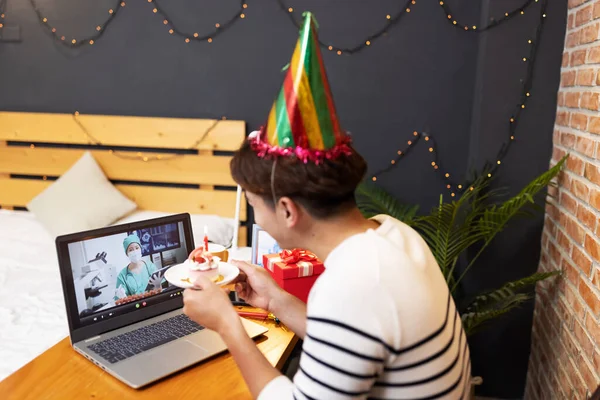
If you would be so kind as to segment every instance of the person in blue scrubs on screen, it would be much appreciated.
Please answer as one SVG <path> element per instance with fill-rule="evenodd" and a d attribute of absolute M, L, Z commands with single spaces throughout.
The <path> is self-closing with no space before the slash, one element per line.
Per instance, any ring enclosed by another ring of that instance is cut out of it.
<path fill-rule="evenodd" d="M 130 263 L 118 273 L 116 287 L 117 293 L 122 292 L 119 288 L 123 289 L 125 296 L 137 294 L 141 294 L 147 291 L 147 287 L 150 286 L 149 290 L 156 289 L 160 289 L 162 278 L 158 276 L 150 280 L 151 274 L 158 270 L 154 263 L 142 259 L 142 249 L 139 237 L 135 234 L 131 234 L 124 239 L 123 244 L 124 249 L 130 261 Z M 115 297 L 115 300 L 123 296 Z"/>

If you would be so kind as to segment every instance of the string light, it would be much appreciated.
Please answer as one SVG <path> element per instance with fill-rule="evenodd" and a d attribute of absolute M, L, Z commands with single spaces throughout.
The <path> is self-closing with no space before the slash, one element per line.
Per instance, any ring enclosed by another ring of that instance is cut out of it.
<path fill-rule="evenodd" d="M 108 12 L 109 18 L 103 23 L 95 26 L 96 34 L 81 39 L 73 38 L 69 41 L 66 40 L 66 36 L 61 33 L 59 35 L 57 27 L 51 25 L 47 17 L 45 17 L 35 0 L 29 0 L 39 20 L 57 42 L 69 48 L 74 48 L 86 45 L 92 45 L 103 35 L 104 31 L 103 27 L 107 27 L 117 15 L 120 8 L 125 7 L 125 2 L 116 2 L 115 7 L 109 8 Z M 2 24 L 0 24 L 0 28 L 2 28 Z M 0 19 L 4 19 L 1 16 Z"/>
<path fill-rule="evenodd" d="M 240 19 L 246 18 L 243 11 L 249 7 L 242 0 L 240 10 L 222 25 L 218 23 L 215 24 L 216 31 L 209 36 L 200 36 L 197 32 L 189 35 L 175 28 L 171 19 L 168 18 L 156 0 L 147 2 L 152 5 L 153 14 L 159 14 L 164 24 L 169 26 L 169 33 L 182 35 L 187 44 L 192 40 L 205 40 L 210 44 L 215 35 L 223 31 L 222 27 L 227 28 Z M 71 39 L 71 45 L 63 41 L 67 40 L 64 35 L 58 36 L 56 28 L 49 25 L 47 18 L 43 17 L 34 2 L 36 0 L 29 0 L 34 4 L 34 8 L 39 17 L 57 39 L 70 47 L 86 44 L 92 45 L 101 35 L 112 20 L 118 13 L 119 7 L 109 9 L 109 19 L 102 24 L 97 25 L 98 34 L 84 40 Z M 397 15 L 386 14 L 387 23 L 385 27 L 354 48 L 346 49 L 338 48 L 332 45 L 325 46 L 331 51 L 335 51 L 339 55 L 346 53 L 352 54 L 371 44 L 373 40 L 384 34 L 388 29 L 410 10 L 409 4 L 415 4 L 416 0 L 411 0 Z M 466 31 L 481 32 L 496 26 L 522 12 L 532 3 L 530 1 L 518 10 L 505 13 L 505 18 L 494 20 L 478 30 L 475 24 L 471 30 L 468 24 L 460 24 L 455 18 L 453 21 L 449 6 L 443 1 L 438 2 L 446 11 L 447 18 L 452 24 Z M 538 41 L 546 14 L 547 0 L 543 0 L 542 5 L 542 17 L 534 40 L 529 39 L 527 43 L 532 44 Z M 523 58 L 524 61 L 531 60 L 528 70 L 533 70 L 533 62 L 537 48 L 534 44 L 530 49 L 530 57 Z M 530 97 L 531 80 L 529 75 L 524 81 L 524 97 Z M 519 113 L 516 113 L 515 117 L 511 117 L 511 130 L 510 141 L 515 140 L 514 131 Z M 425 141 L 430 141 L 430 136 L 413 132 L 417 138 L 424 137 Z M 294 10 L 292 7 L 285 7 L 291 18 Z M 435 160 L 432 165 L 435 170 L 439 170 L 440 166 Z M 435 147 L 429 147 L 429 153 L 436 155 Z M 398 157 L 403 157 L 406 153 L 398 150 Z M 388 166 L 397 165 L 397 160 L 392 160 Z M 409 149 L 419 141 L 409 142 Z M 125 7 L 125 2 L 119 2 L 121 8 Z M 525 104 L 520 104 L 520 110 L 525 109 Z M 449 174 L 445 172 L 444 176 L 449 180 Z M 0 14 L 0 18 L 4 19 L 4 14 Z M 282 4 L 282 0 L 277 0 Z"/>
<path fill-rule="evenodd" d="M 133 155 L 132 152 L 122 151 L 116 151 L 110 147 L 107 152 L 122 159 L 135 160 L 146 162 L 162 160 L 163 161 L 169 160 L 183 156 L 185 154 L 172 154 L 167 157 L 165 157 L 159 154 L 150 156 L 149 155 L 145 155 L 141 152 L 137 152 Z M 220 119 L 216 118 L 213 121 L 194 143 L 189 147 L 184 150 L 197 151 L 199 146 L 208 136 L 208 134 L 214 130 L 220 122 L 226 120 L 226 116 Z M 79 118 L 80 114 L 77 110 L 73 114 L 73 120 L 80 129 L 88 138 L 90 144 L 94 146 L 105 147 L 109 147 L 97 140 L 88 130 L 83 124 Z M 35 144 L 29 144 L 31 149 L 35 148 Z"/>
<path fill-rule="evenodd" d="M 395 24 L 405 15 L 411 12 L 411 5 L 416 5 L 416 0 L 408 0 L 397 14 L 386 14 L 387 24 L 352 48 L 343 48 L 325 44 L 320 42 L 321 46 L 328 47 L 330 51 L 335 50 L 347 54 L 354 54 L 369 46 L 373 40 L 385 35 L 390 27 Z M 77 47 L 86 44 L 92 44 L 98 40 L 114 17 L 118 14 L 118 9 L 126 7 L 126 1 L 117 2 L 117 7 L 108 9 L 109 19 L 96 27 L 97 34 L 80 40 L 76 39 L 68 45 L 62 35 L 58 35 L 56 27 L 47 27 L 54 37 L 66 46 Z M 492 19 L 488 25 L 480 29 L 476 25 L 462 24 L 452 18 L 452 14 L 449 5 L 443 1 L 439 1 L 440 6 L 445 10 L 448 19 L 456 27 L 468 32 L 479 32 L 487 30 L 504 22 L 511 18 L 516 14 L 524 14 L 524 10 L 531 5 L 532 1 L 528 0 L 525 5 L 518 10 L 506 12 L 504 18 L 498 20 Z M 169 33 L 191 38 L 192 35 L 178 29 L 174 26 L 172 21 L 168 20 L 165 13 L 156 0 L 148 0 L 154 14 L 160 14 L 164 19 L 163 23 L 173 29 L 173 33 Z M 241 8 L 228 20 L 224 24 L 215 23 L 215 29 L 231 27 L 235 21 L 246 18 L 245 10 L 249 7 L 245 0 L 241 0 Z M 282 9 L 286 11 L 295 25 L 300 28 L 299 24 L 294 17 L 294 8 L 286 6 L 283 0 L 277 0 Z M 40 20 L 47 26 L 48 21 L 42 14 L 35 0 L 29 0 Z M 217 35 L 219 31 L 215 31 L 202 36 L 193 36 L 194 40 L 204 41 Z M 5 26 L 0 21 L 0 29 Z M 541 16 L 546 19 L 545 11 Z"/>
<path fill-rule="evenodd" d="M 449 5 L 443 1 L 439 1 L 439 5 L 443 8 L 446 14 L 448 20 L 452 22 L 452 25 L 465 31 L 482 32 L 497 26 L 518 15 L 524 15 L 526 8 L 535 3 L 531 0 L 527 0 L 526 4 L 512 11 L 506 12 L 504 13 L 504 17 L 500 19 L 494 19 L 492 18 L 489 24 L 481 28 L 477 28 L 477 25 L 472 25 L 472 29 L 469 29 L 470 24 L 463 24 L 456 20 L 452 18 L 452 11 Z"/>
<path fill-rule="evenodd" d="M 339 55 L 344 54 L 351 55 L 361 51 L 370 46 L 377 39 L 387 34 L 389 28 L 397 24 L 403 16 L 410 14 L 412 10 L 411 6 L 416 4 L 418 0 L 407 0 L 397 13 L 387 13 L 385 16 L 385 24 L 377 31 L 369 35 L 363 40 L 353 47 L 343 47 L 324 42 L 319 38 L 319 44 L 330 51 L 334 51 Z M 300 17 L 296 18 L 297 10 L 298 9 L 286 4 L 285 0 L 277 0 L 280 7 L 288 16 L 293 24 L 299 29 L 301 28 Z"/>
<path fill-rule="evenodd" d="M 398 164 L 398 161 L 406 156 L 422 137 L 426 137 L 425 135 L 415 131 L 413 133 L 414 139 L 406 141 L 407 147 L 403 149 L 400 149 L 396 151 L 397 156 L 390 160 L 389 164 L 384 168 L 373 175 L 371 179 L 376 182 L 377 176 L 390 170 Z M 435 163 L 432 163 L 433 167 Z"/>
<path fill-rule="evenodd" d="M 4 9 L 2 8 L 0 8 L 0 31 L 4 26 L 3 21 L 5 17 Z M 1 3 L 0 1 L 0 4 L 4 4 L 6 3 Z"/>
<path fill-rule="evenodd" d="M 530 56 L 524 58 L 525 61 L 530 60 L 527 71 L 527 76 L 523 81 L 521 99 L 516 112 L 510 117 L 509 134 L 510 140 L 502 146 L 498 153 L 496 160 L 491 167 L 489 163 L 484 164 L 484 170 L 487 170 L 487 177 L 491 178 L 495 170 L 502 164 L 501 160 L 505 155 L 510 145 L 515 139 L 514 133 L 517 126 L 517 122 L 521 112 L 525 107 L 523 99 L 531 97 L 531 88 L 533 80 L 533 76 L 534 64 L 538 48 L 534 43 L 538 42 L 541 36 L 544 25 L 545 11 L 547 7 L 547 0 L 543 0 L 541 8 L 540 20 L 536 29 L 535 38 L 527 40 L 529 44 L 533 44 L 529 48 Z M 434 159 L 430 164 L 436 172 L 441 168 L 437 160 L 437 154 L 435 140 L 431 135 L 422 133 L 421 136 L 424 136 L 425 141 L 432 142 L 432 145 L 428 148 Z M 463 184 L 456 185 L 450 181 L 450 172 L 442 172 L 446 188 L 450 190 L 454 185 L 459 191 L 463 191 Z M 497 25 L 504 20 L 494 21 L 487 26 L 478 31 L 484 31 Z M 374 174 L 374 177 L 389 170 L 391 166 L 389 164 L 388 167 Z M 469 184 L 464 184 L 471 191 L 475 189 Z M 516 12 L 506 13 L 506 16 L 511 15 L 519 14 Z M 452 18 L 450 12 L 446 12 L 449 20 Z M 529 3 L 522 7 L 524 8 L 528 7 Z M 450 194 L 455 197 L 455 191 Z M 444 2 L 439 2 L 444 7 Z"/>
<path fill-rule="evenodd" d="M 197 32 L 186 32 L 176 26 L 174 19 L 169 17 L 158 0 L 149 0 L 148 3 L 151 4 L 153 14 L 157 14 L 161 18 L 162 22 L 168 29 L 169 34 L 182 37 L 186 43 L 190 43 L 192 40 L 201 42 L 212 43 L 213 39 L 233 26 L 236 22 L 246 18 L 245 10 L 248 8 L 248 4 L 243 0 L 240 1 L 238 10 L 228 19 L 223 22 L 218 23 L 214 23 L 214 28 L 209 32 L 202 35 Z"/>

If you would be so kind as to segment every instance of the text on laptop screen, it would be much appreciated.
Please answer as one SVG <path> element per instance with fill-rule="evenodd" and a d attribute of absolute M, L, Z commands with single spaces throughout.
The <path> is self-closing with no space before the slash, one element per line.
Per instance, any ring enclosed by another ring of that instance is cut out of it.
<path fill-rule="evenodd" d="M 171 285 L 164 279 L 164 272 L 170 267 L 185 261 L 191 250 L 186 243 L 183 222 L 174 222 L 166 224 L 69 243 L 68 249 L 80 322 L 84 325 L 138 309 L 167 299 L 180 294 L 179 288 Z"/>

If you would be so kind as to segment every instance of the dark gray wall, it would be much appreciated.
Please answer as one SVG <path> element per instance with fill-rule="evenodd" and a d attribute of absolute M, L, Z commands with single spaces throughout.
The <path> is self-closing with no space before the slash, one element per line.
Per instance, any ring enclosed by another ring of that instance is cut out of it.
<path fill-rule="evenodd" d="M 479 57 L 477 99 L 474 105 L 476 116 L 473 120 L 470 158 L 478 165 L 493 158 L 508 134 L 508 120 L 518 101 L 526 66 L 522 59 L 528 52 L 528 39 L 533 37 L 539 8 L 533 5 L 523 16 L 509 22 L 481 38 Z M 509 195 L 513 195 L 537 176 L 548 169 L 552 146 L 552 137 L 566 23 L 567 0 L 548 1 L 547 20 L 541 40 L 530 99 L 520 121 L 516 134 L 516 141 L 505 158 L 493 187 L 506 189 Z M 533 302 L 492 323 L 486 330 L 470 339 L 469 343 L 473 352 L 473 369 L 484 378 L 483 394 L 509 398 L 520 396 L 525 383 L 530 348 Z M 469 294 L 498 287 L 501 283 L 523 277 L 535 272 L 538 266 L 543 218 L 541 214 L 537 218 L 514 221 L 492 244 L 465 280 L 464 287 Z M 522 4 L 522 0 L 485 1 L 484 14 L 497 16 Z"/>
<path fill-rule="evenodd" d="M 27 1 L 9 0 L 5 24 L 21 26 L 22 43 L 0 43 L 0 110 L 55 112 L 181 117 L 211 117 L 225 115 L 229 118 L 246 120 L 251 130 L 263 122 L 282 81 L 281 69 L 289 60 L 298 32 L 274 0 L 249 2 L 247 17 L 211 43 L 185 43 L 182 38 L 171 36 L 145 0 L 130 0 L 95 46 L 66 51 L 45 34 Z M 443 167 L 457 175 L 463 175 L 470 162 L 477 164 L 493 155 L 506 135 L 505 120 L 518 99 L 519 79 L 525 75 L 521 58 L 526 50 L 525 36 L 534 29 L 534 11 L 479 37 L 451 27 L 437 2 L 419 0 L 409 15 L 361 54 L 338 56 L 325 50 L 325 63 L 343 127 L 352 132 L 358 149 L 367 159 L 372 171 L 386 166 L 415 130 L 435 134 Z M 497 183 L 515 190 L 548 167 L 564 29 L 566 0 L 552 2 L 531 101 L 520 130 L 522 137 L 509 153 Z M 474 339 L 474 372 L 485 376 L 485 393 L 519 397 L 522 391 L 529 349 L 530 309 L 525 309 Z M 287 1 L 295 10 L 312 10 L 319 20 L 321 40 L 351 47 L 382 26 L 388 13 L 394 14 L 404 2 L 389 0 L 370 2 L 357 0 L 301 1 Z M 516 226 L 523 236 L 505 235 L 488 253 L 487 265 L 479 266 L 467 283 L 468 292 L 497 286 L 504 281 L 533 271 L 537 264 L 542 217 Z M 447 193 L 438 175 L 432 170 L 426 146 L 422 145 L 378 182 L 405 201 L 420 204 L 426 211 L 438 202 L 440 193 Z M 64 0 L 36 0 L 56 27 L 78 38 L 92 33 L 116 1 L 102 0 L 86 4 Z M 239 1 L 204 2 L 185 0 L 171 2 L 160 2 L 183 30 L 202 32 L 235 13 Z M 448 0 L 459 20 L 481 26 L 482 15 L 500 15 L 523 0 L 498 0 L 480 3 L 467 0 Z M 521 338 L 517 347 L 509 343 L 515 337 Z"/>

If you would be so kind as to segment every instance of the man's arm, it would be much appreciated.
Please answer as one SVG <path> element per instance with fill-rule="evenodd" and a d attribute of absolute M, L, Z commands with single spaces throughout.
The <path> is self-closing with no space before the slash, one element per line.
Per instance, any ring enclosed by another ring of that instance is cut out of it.
<path fill-rule="evenodd" d="M 282 374 L 273 367 L 260 351 L 252 340 L 247 334 L 239 318 L 232 322 L 224 332 L 220 332 L 222 338 L 227 345 L 228 349 L 238 366 L 246 383 L 249 388 L 253 398 L 257 398 L 266 385 Z"/>
<path fill-rule="evenodd" d="M 280 320 L 299 337 L 300 337 L 303 341 L 306 333 L 306 323 L 307 311 L 306 304 L 296 297 L 282 290 L 269 303 L 269 311 L 275 315 Z"/>

